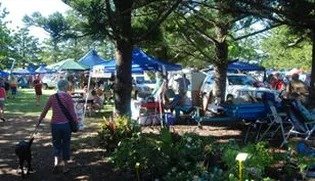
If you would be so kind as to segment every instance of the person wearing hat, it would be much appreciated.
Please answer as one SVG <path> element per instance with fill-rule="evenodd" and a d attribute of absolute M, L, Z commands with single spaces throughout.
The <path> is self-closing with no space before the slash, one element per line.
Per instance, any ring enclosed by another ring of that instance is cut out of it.
<path fill-rule="evenodd" d="M 33 80 L 33 85 L 35 90 L 36 98 L 36 105 L 38 106 L 40 103 L 40 98 L 42 94 L 42 82 L 39 74 L 38 73 L 35 77 L 34 82 Z"/>
<path fill-rule="evenodd" d="M 289 83 L 286 88 L 287 96 L 289 98 L 293 99 L 297 99 L 301 100 L 301 102 L 305 105 L 307 105 L 309 96 L 309 92 L 308 87 L 304 82 L 299 79 L 299 74 L 295 73 L 291 75 L 291 80 Z"/>
<path fill-rule="evenodd" d="M 285 84 L 280 74 L 281 73 L 278 73 L 274 74 L 274 76 L 272 82 L 271 80 L 271 85 L 273 89 L 280 91 L 284 90 L 285 88 Z"/>

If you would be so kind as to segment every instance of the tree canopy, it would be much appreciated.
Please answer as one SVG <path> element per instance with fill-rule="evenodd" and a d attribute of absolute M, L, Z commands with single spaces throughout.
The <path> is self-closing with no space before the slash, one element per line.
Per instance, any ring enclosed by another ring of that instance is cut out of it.
<path fill-rule="evenodd" d="M 10 51 L 11 53 L 10 47 L 12 40 L 10 35 L 10 31 L 7 27 L 7 23 L 9 22 L 4 21 L 4 18 L 7 16 L 8 12 L 4 9 L 2 7 L 0 2 L 0 68 L 8 68 L 11 61 L 9 58 Z"/>
<path fill-rule="evenodd" d="M 302 40 L 297 44 L 296 41 L 301 38 L 298 34 L 293 34 L 288 26 L 282 26 L 271 30 L 270 35 L 263 39 L 262 44 L 261 42 L 262 49 L 265 55 L 267 55 L 263 59 L 263 65 L 268 68 L 279 69 L 303 68 L 303 70 L 310 71 L 312 54 L 312 44 L 310 38 L 306 38 Z"/>

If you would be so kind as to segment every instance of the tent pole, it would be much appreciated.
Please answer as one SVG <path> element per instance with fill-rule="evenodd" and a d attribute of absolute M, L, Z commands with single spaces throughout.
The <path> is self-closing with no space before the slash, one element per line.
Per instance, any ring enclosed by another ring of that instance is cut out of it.
<path fill-rule="evenodd" d="M 87 90 L 86 97 L 85 98 L 84 109 L 82 122 L 84 123 L 85 116 L 86 114 L 87 104 L 89 93 L 91 78 L 91 71 L 89 71 L 89 76 Z"/>

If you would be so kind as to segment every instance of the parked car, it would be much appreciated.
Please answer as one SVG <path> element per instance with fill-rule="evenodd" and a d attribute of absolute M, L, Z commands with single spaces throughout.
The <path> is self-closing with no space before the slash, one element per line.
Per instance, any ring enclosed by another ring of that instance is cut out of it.
<path fill-rule="evenodd" d="M 226 88 L 225 99 L 229 96 L 233 98 L 237 98 L 246 95 L 250 95 L 254 97 L 261 97 L 264 92 L 273 93 L 275 96 L 275 98 L 278 98 L 279 92 L 275 90 L 273 90 L 263 86 L 265 84 L 262 84 L 250 75 L 242 74 L 228 73 L 227 75 Z M 201 95 L 205 96 L 206 95 L 210 96 L 210 100 L 213 94 L 214 84 L 214 74 L 212 73 L 208 73 L 202 84 L 200 91 Z"/>

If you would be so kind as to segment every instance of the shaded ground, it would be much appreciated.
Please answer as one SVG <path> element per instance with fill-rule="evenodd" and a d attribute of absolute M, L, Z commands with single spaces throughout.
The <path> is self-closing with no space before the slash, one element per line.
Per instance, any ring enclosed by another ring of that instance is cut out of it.
<path fill-rule="evenodd" d="M 33 162 L 32 160 L 33 166 L 36 172 L 28 176 L 27 180 L 38 180 L 42 181 L 57 180 L 126 180 L 126 176 L 120 175 L 117 173 L 113 172 L 110 166 L 103 157 L 104 153 L 104 149 L 97 148 L 95 138 L 98 120 L 89 118 L 87 120 L 88 124 L 87 128 L 82 132 L 74 134 L 72 140 L 72 160 L 70 164 L 71 171 L 65 175 L 63 174 L 53 175 L 51 171 L 53 162 L 52 149 L 49 124 L 47 120 L 43 122 L 38 135 L 36 135 L 35 140 L 32 146 Z M 19 180 L 20 176 L 17 172 L 17 158 L 14 152 L 14 145 L 20 140 L 29 138 L 34 128 L 36 118 L 32 117 L 25 118 L 25 117 L 10 118 L 5 122 L 0 122 L 0 180 L 4 180 L 8 181 L 13 180 Z"/>
<path fill-rule="evenodd" d="M 98 129 L 98 124 L 103 120 L 100 118 L 89 118 L 86 118 L 86 128 L 81 132 L 74 134 L 72 138 L 72 160 L 70 164 L 71 171 L 65 175 L 64 174 L 52 175 L 52 168 L 53 160 L 49 121 L 47 119 L 43 122 L 32 146 L 33 158 L 33 167 L 37 172 L 30 174 L 26 180 L 44 181 L 63 180 L 137 180 L 128 174 L 113 171 L 111 166 L 104 157 L 105 151 L 97 146 L 96 137 Z M 23 94 L 19 95 L 19 99 L 8 101 L 7 107 L 8 113 L 8 118 L 6 122 L 0 122 L 0 180 L 9 181 L 22 179 L 17 172 L 18 165 L 16 156 L 14 152 L 14 147 L 17 142 L 24 139 L 28 139 L 33 132 L 37 119 L 34 115 L 38 115 L 43 105 L 39 106 L 32 106 L 30 102 L 34 95 L 31 90 L 25 90 Z M 189 122 L 195 125 L 177 125 L 170 128 L 174 132 L 181 134 L 188 132 L 196 133 L 202 136 L 210 136 L 215 138 L 219 141 L 225 142 L 230 139 L 235 139 L 238 141 L 242 141 L 244 137 L 244 131 L 246 127 L 242 124 L 229 123 L 227 124 L 216 124 L 206 125 L 208 122 L 202 122 L 203 127 L 197 127 L 194 122 Z M 143 127 L 143 132 L 153 132 L 158 133 L 160 129 L 158 126 Z M 278 140 L 274 145 L 279 146 L 282 140 Z M 44 92 L 46 97 L 52 92 Z M 100 114 L 96 116 L 102 117 Z M 278 139 L 282 139 L 279 135 Z"/>
<path fill-rule="evenodd" d="M 87 117 L 86 122 L 87 127 L 81 132 L 74 134 L 72 138 L 72 160 L 70 164 L 71 171 L 65 175 L 63 174 L 55 175 L 51 173 L 53 161 L 51 140 L 49 123 L 47 119 L 43 122 L 32 146 L 33 162 L 33 168 L 37 171 L 28 176 L 27 180 L 38 180 L 42 181 L 57 180 L 135 180 L 135 178 L 130 178 L 130 176 L 115 172 L 114 172 L 109 163 L 107 163 L 104 157 L 104 150 L 97 147 L 96 138 L 99 123 L 102 119 L 88 118 Z M 0 122 L 0 180 L 16 180 L 20 179 L 20 175 L 17 172 L 17 158 L 14 152 L 14 147 L 17 142 L 23 139 L 27 139 L 32 134 L 37 118 L 35 117 L 15 117 L 7 120 L 7 122 Z M 204 126 L 201 129 L 196 126 L 180 125 L 182 126 L 174 126 L 172 130 L 179 133 L 190 132 L 194 132 L 203 135 L 209 135 L 217 137 L 224 140 L 231 138 L 237 138 L 241 139 L 241 132 L 238 127 Z M 146 127 L 143 132 L 156 132 L 160 129 L 157 127 Z"/>

